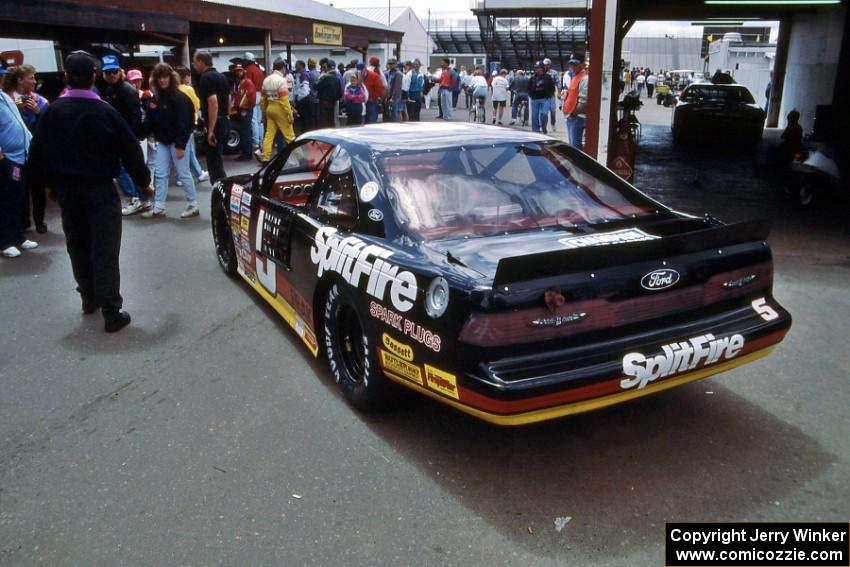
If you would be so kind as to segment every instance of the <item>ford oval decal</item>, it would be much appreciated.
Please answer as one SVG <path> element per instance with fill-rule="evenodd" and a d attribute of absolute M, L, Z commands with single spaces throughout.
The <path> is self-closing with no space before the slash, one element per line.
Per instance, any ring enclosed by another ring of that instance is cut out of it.
<path fill-rule="evenodd" d="M 645 290 L 655 291 L 664 289 L 674 286 L 680 279 L 680 274 L 676 270 L 670 269 L 659 269 L 646 274 L 641 280 L 641 285 Z"/>

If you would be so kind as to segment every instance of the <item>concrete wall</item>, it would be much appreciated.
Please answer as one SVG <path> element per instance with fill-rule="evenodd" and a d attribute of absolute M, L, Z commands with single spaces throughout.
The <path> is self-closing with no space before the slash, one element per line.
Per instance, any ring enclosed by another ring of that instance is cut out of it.
<path fill-rule="evenodd" d="M 785 115 L 791 110 L 796 108 L 801 114 L 801 124 L 806 132 L 811 132 L 814 124 L 815 110 L 816 105 L 833 103 L 833 95 L 845 19 L 844 12 L 847 8 L 843 6 L 819 9 L 816 13 L 798 15 L 794 17 L 791 30 L 787 67 L 781 106 L 780 128 L 786 125 Z"/>

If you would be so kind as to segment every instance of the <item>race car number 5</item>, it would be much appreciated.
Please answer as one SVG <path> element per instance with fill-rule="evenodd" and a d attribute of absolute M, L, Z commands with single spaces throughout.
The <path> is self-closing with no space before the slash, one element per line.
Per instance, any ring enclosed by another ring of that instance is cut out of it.
<path fill-rule="evenodd" d="M 767 304 L 766 299 L 762 297 L 753 301 L 751 305 L 756 312 L 766 321 L 771 321 L 776 319 L 780 316 L 776 311 Z"/>

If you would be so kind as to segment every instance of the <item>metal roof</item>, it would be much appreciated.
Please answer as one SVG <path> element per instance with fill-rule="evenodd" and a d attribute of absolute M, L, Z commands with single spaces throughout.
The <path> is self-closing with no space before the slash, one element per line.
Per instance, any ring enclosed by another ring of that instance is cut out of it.
<path fill-rule="evenodd" d="M 345 8 L 345 11 L 360 17 L 368 19 L 372 21 L 386 25 L 389 11 L 389 22 L 394 22 L 404 13 L 410 8 L 407 6 L 395 6 L 390 9 L 386 7 L 367 7 Z"/>
<path fill-rule="evenodd" d="M 376 20 L 368 19 L 364 17 L 311 0 L 202 0 L 206 2 L 294 16 L 315 21 L 361 27 L 389 31 L 390 28 Z"/>

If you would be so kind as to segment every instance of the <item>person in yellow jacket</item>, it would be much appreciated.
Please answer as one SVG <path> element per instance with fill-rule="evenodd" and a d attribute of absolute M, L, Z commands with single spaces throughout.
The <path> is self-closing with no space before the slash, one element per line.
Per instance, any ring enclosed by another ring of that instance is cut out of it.
<path fill-rule="evenodd" d="M 264 79 L 262 86 L 261 109 L 266 127 L 262 151 L 262 161 L 269 161 L 276 134 L 279 130 L 288 145 L 296 138 L 293 129 L 294 115 L 289 100 L 289 94 L 288 83 L 282 71 L 286 65 L 282 59 L 277 59 L 273 64 L 273 73 Z"/>

